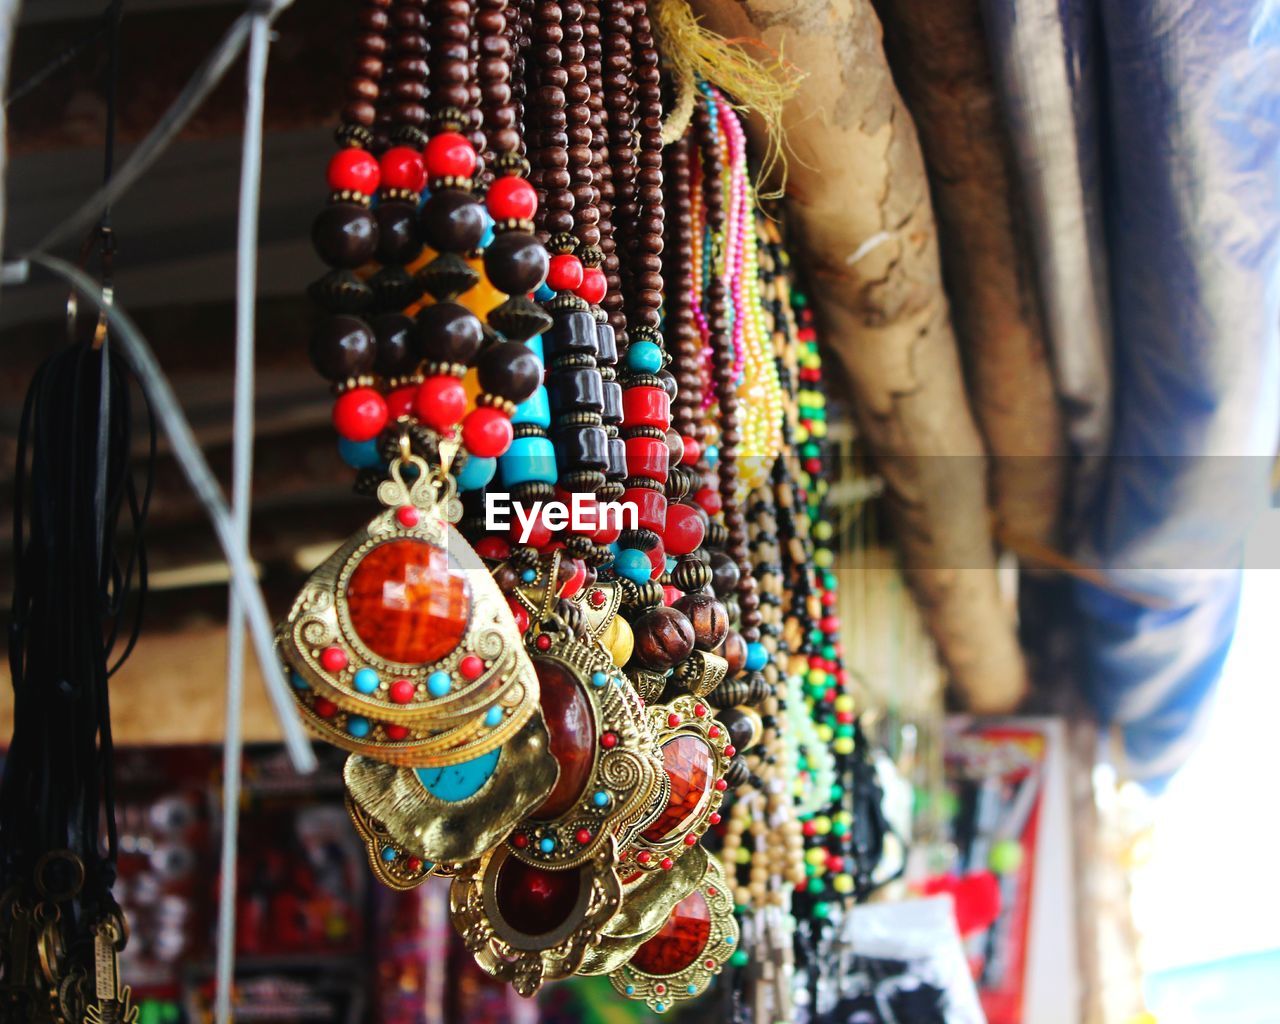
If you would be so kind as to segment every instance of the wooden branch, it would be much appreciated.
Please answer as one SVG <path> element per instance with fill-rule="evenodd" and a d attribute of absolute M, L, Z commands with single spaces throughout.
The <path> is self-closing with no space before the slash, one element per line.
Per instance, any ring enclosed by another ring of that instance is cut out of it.
<path fill-rule="evenodd" d="M 1065 444 L 1062 416 L 1049 363 L 1030 247 L 1021 220 L 1022 209 L 990 67 L 978 0 L 875 0 L 885 28 L 885 45 L 896 79 L 914 119 L 927 166 L 938 220 L 944 274 L 977 420 L 991 454 L 991 493 L 997 519 L 997 537 L 1014 534 L 1038 544 L 1057 545 L 1066 475 Z"/>
<path fill-rule="evenodd" d="M 880 27 L 868 0 L 692 0 L 708 27 L 730 38 L 759 40 L 806 75 L 783 114 L 791 156 L 787 192 L 792 224 L 801 236 L 801 255 L 811 270 L 810 289 L 825 336 L 845 364 L 853 384 L 856 417 L 888 486 L 906 570 L 945 665 L 965 705 L 978 712 L 1007 711 L 1016 705 L 1026 690 L 1026 672 L 1009 612 L 1002 606 L 998 591 L 986 493 L 986 457 L 968 406 L 939 270 L 937 240 L 921 154 L 911 122 L 891 79 L 881 45 Z"/>

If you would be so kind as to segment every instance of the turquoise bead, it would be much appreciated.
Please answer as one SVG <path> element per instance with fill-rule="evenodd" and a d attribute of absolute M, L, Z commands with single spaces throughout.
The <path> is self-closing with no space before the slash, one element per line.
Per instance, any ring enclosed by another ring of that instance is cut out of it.
<path fill-rule="evenodd" d="M 368 719 L 360 716 L 349 716 L 347 723 L 347 732 L 352 736 L 356 738 L 362 738 L 368 735 L 371 729 L 371 725 Z"/>
<path fill-rule="evenodd" d="M 486 713 L 484 722 L 487 727 L 493 728 L 500 724 L 503 718 L 503 710 L 499 707 L 493 707 Z"/>
<path fill-rule="evenodd" d="M 627 985 L 625 991 L 628 996 L 634 995 L 636 990 L 634 985 Z"/>
<path fill-rule="evenodd" d="M 687 992 L 692 995 L 697 993 L 697 986 L 693 984 L 689 984 L 687 987 Z"/>
<path fill-rule="evenodd" d="M 387 846 L 382 848 L 381 853 L 382 860 L 386 862 L 391 862 L 395 860 L 397 856 L 396 850 L 393 847 Z"/>
<path fill-rule="evenodd" d="M 452 679 L 449 673 L 444 671 L 438 671 L 433 673 L 428 677 L 427 684 L 428 692 L 434 697 L 442 697 L 448 694 L 452 687 Z"/>
<path fill-rule="evenodd" d="M 512 417 L 512 425 L 529 424 L 537 425 L 549 429 L 551 418 L 548 395 L 544 386 L 539 386 L 530 397 L 518 405 Z"/>
<path fill-rule="evenodd" d="M 292 685 L 296 690 L 305 691 L 309 689 L 309 687 L 305 680 L 297 673 L 293 672 L 290 676 L 290 680 Z"/>
<path fill-rule="evenodd" d="M 718 446 L 714 445 L 709 445 L 704 448 L 704 455 L 709 466 L 713 468 L 718 464 L 720 455 Z"/>
<path fill-rule="evenodd" d="M 539 841 L 540 850 L 545 853 L 550 853 L 555 850 L 556 843 L 553 837 L 545 837 Z"/>
<path fill-rule="evenodd" d="M 497 460 L 492 457 L 482 457 L 470 456 L 457 475 L 457 485 L 460 491 L 468 491 L 477 490 L 487 485 L 493 478 L 497 469 Z"/>
<path fill-rule="evenodd" d="M 601 671 L 593 672 L 592 679 L 592 684 L 597 687 L 604 687 L 608 682 L 609 677 L 607 673 Z"/>
<path fill-rule="evenodd" d="M 526 583 L 531 583 L 535 581 L 537 577 L 537 571 L 533 568 L 522 570 L 521 577 L 522 581 Z"/>
<path fill-rule="evenodd" d="M 535 300 L 546 303 L 555 297 L 555 292 L 545 282 L 538 287 L 534 294 Z"/>
<path fill-rule="evenodd" d="M 638 584 L 646 582 L 650 579 L 652 568 L 648 555 L 643 551 L 636 549 L 623 549 L 615 556 L 614 569 L 617 574 Z"/>
<path fill-rule="evenodd" d="M 646 341 L 632 342 L 627 351 L 626 358 L 628 367 L 635 372 L 655 374 L 661 370 L 663 362 L 663 353 L 655 343 Z"/>
<path fill-rule="evenodd" d="M 354 676 L 354 686 L 362 694 L 371 694 L 377 690 L 380 682 L 380 678 L 375 670 L 366 667 L 357 671 Z"/>
<path fill-rule="evenodd" d="M 667 555 L 665 558 L 665 565 L 667 572 L 673 572 L 677 564 L 677 560 L 674 556 Z"/>
<path fill-rule="evenodd" d="M 380 465 L 382 461 L 376 440 L 357 442 L 342 438 L 338 442 L 339 455 L 347 465 L 357 469 L 372 468 Z"/>
<path fill-rule="evenodd" d="M 531 481 L 538 481 L 553 484 L 558 478 L 554 445 L 547 437 L 529 436 L 514 439 L 508 451 L 500 458 L 500 471 L 503 484 L 508 487 Z"/>
<path fill-rule="evenodd" d="M 594 806 L 603 808 L 610 803 L 610 798 L 608 793 L 604 791 L 596 791 L 592 797 L 592 802 Z"/>
<path fill-rule="evenodd" d="M 770 662 L 768 650 L 760 643 L 754 642 L 747 645 L 747 652 L 745 665 L 748 671 L 760 671 Z"/>

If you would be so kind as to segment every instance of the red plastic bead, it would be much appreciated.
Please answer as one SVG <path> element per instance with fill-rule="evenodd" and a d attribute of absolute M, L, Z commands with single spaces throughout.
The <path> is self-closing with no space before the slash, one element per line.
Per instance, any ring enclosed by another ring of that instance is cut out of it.
<path fill-rule="evenodd" d="M 406 862 L 406 867 L 411 872 L 416 872 L 423 867 L 421 859 L 416 857 L 410 857 Z"/>
<path fill-rule="evenodd" d="M 369 387 L 357 387 L 342 393 L 335 402 L 332 413 L 333 426 L 340 436 L 351 441 L 360 442 L 372 440 L 380 434 L 388 420 L 388 411 L 386 402 L 378 392 Z"/>
<path fill-rule="evenodd" d="M 601 738 L 601 745 L 607 748 L 614 748 L 620 740 L 617 734 L 613 732 L 605 732 Z"/>
<path fill-rule="evenodd" d="M 581 559 L 571 559 L 570 563 L 575 572 L 562 587 L 560 597 L 565 598 L 572 598 L 580 591 L 586 580 L 586 565 Z"/>
<path fill-rule="evenodd" d="M 389 421 L 395 421 L 408 416 L 412 413 L 418 389 L 416 385 L 410 384 L 393 390 L 386 397 Z"/>
<path fill-rule="evenodd" d="M 535 645 L 538 650 L 544 652 L 548 651 L 551 647 L 552 641 L 550 636 L 546 634 L 542 634 L 537 637 L 535 641 Z"/>
<path fill-rule="evenodd" d="M 510 447 L 513 437 L 513 428 L 510 418 L 494 407 L 478 407 L 468 414 L 462 425 L 462 433 L 463 443 L 471 454 L 480 457 L 496 457 L 502 455 Z"/>
<path fill-rule="evenodd" d="M 691 466 L 696 464 L 702 454 L 702 447 L 700 442 L 694 438 L 689 436 L 683 436 L 684 448 L 681 460 L 682 464 Z"/>
<path fill-rule="evenodd" d="M 335 704 L 327 699 L 317 697 L 314 702 L 313 708 L 318 717 L 325 719 L 333 718 L 337 712 L 337 708 Z"/>
<path fill-rule="evenodd" d="M 705 705 L 697 704 L 694 708 L 694 712 L 695 716 L 700 718 L 705 717 L 706 713 L 707 713 Z"/>
<path fill-rule="evenodd" d="M 475 655 L 468 655 L 461 660 L 459 664 L 459 673 L 468 681 L 473 681 L 481 676 L 484 671 L 484 663 L 482 659 Z"/>
<path fill-rule="evenodd" d="M 667 606 L 673 606 L 683 595 L 679 589 L 670 585 L 663 586 L 663 603 Z"/>
<path fill-rule="evenodd" d="M 393 741 L 400 741 L 407 738 L 409 731 L 407 727 L 399 724 L 387 724 L 384 728 L 387 738 Z"/>
<path fill-rule="evenodd" d="M 727 782 L 723 778 L 717 780 L 714 784 L 714 788 L 718 791 L 722 792 L 727 789 Z"/>
<path fill-rule="evenodd" d="M 709 487 L 703 487 L 694 496 L 696 502 L 709 515 L 714 515 L 722 511 L 723 505 L 722 497 L 717 489 Z"/>
<path fill-rule="evenodd" d="M 530 625 L 528 613 L 518 602 L 514 597 L 508 599 L 508 603 L 516 623 L 519 632 L 523 633 L 527 631 Z"/>
<path fill-rule="evenodd" d="M 723 750 L 723 755 L 727 758 L 732 758 L 736 753 L 736 748 L 731 744 L 726 744 Z"/>
<path fill-rule="evenodd" d="M 337 152 L 330 160 L 327 170 L 327 181 L 331 190 L 338 191 L 348 190 L 372 196 L 379 186 L 380 172 L 378 161 L 369 153 L 364 150 L 356 148 L 345 148 Z"/>
<path fill-rule="evenodd" d="M 651 860 L 652 856 L 649 851 L 641 850 L 636 855 L 636 861 L 641 864 L 646 864 Z"/>
<path fill-rule="evenodd" d="M 541 516 L 537 520 L 530 524 L 527 537 L 524 537 L 525 526 L 516 519 L 509 528 L 508 535 L 513 542 L 530 546 L 540 550 L 544 548 L 550 543 L 553 533 L 546 525 Z"/>
<path fill-rule="evenodd" d="M 674 556 L 680 556 L 692 553 L 703 543 L 705 528 L 703 518 L 699 511 L 688 505 L 672 504 L 667 508 L 666 526 L 662 535 L 665 548 L 667 553 Z"/>
<path fill-rule="evenodd" d="M 695 845 L 699 839 L 694 833 L 688 833 L 684 839 L 684 843 L 689 846 Z"/>
<path fill-rule="evenodd" d="M 396 511 L 396 517 L 399 523 L 406 528 L 411 528 L 417 525 L 419 521 L 419 512 L 413 505 L 400 506 Z"/>
<path fill-rule="evenodd" d="M 399 704 L 409 704 L 414 698 L 417 689 L 412 681 L 405 679 L 401 679 L 394 682 L 389 689 L 389 695 L 392 702 Z"/>
<path fill-rule="evenodd" d="M 426 145 L 424 153 L 426 171 L 429 180 L 447 177 L 469 178 L 474 172 L 477 165 L 477 154 L 470 141 L 460 134 L 453 132 L 442 132 L 431 138 Z"/>
<path fill-rule="evenodd" d="M 711 726 L 708 731 L 708 736 L 711 738 L 718 738 L 721 734 L 721 729 L 717 726 Z"/>
<path fill-rule="evenodd" d="M 571 254 L 559 254 L 551 257 L 546 284 L 554 290 L 561 292 L 574 292 L 582 285 L 584 269 L 579 258 Z"/>
<path fill-rule="evenodd" d="M 592 835 L 588 829 L 583 828 L 578 830 L 575 835 L 575 839 L 579 845 L 586 845 L 591 841 Z"/>
<path fill-rule="evenodd" d="M 581 281 L 575 290 L 576 294 L 587 302 L 594 305 L 603 301 L 607 292 L 607 281 L 603 269 L 599 267 L 584 267 Z"/>
<path fill-rule="evenodd" d="M 340 647 L 332 646 L 325 649 L 320 656 L 321 665 L 329 672 L 339 672 L 348 666 L 348 657 Z"/>
<path fill-rule="evenodd" d="M 664 857 L 660 863 L 662 870 L 667 871 L 672 870 L 675 861 L 670 857 Z"/>
<path fill-rule="evenodd" d="M 666 569 L 665 552 L 662 542 L 660 541 L 656 544 L 647 553 L 651 567 L 651 578 L 657 578 Z"/>
<path fill-rule="evenodd" d="M 669 450 L 665 440 L 641 436 L 626 438 L 625 445 L 628 475 L 647 478 L 660 482 L 666 482 L 668 474 Z"/>
<path fill-rule="evenodd" d="M 714 825 L 718 824 L 722 820 L 720 813 L 713 813 L 708 817 L 708 821 L 710 825 Z"/>
<path fill-rule="evenodd" d="M 635 505 L 637 521 L 640 526 L 661 534 L 665 528 L 667 512 L 667 501 L 665 495 L 660 491 L 637 487 L 627 489 L 624 493 L 622 502 Z"/>
<path fill-rule="evenodd" d="M 638 386 L 625 389 L 623 393 L 623 422 L 626 427 L 633 427 L 643 425 L 651 426 L 664 431 L 670 426 L 670 399 L 665 389 L 649 386 Z"/>
<path fill-rule="evenodd" d="M 681 723 L 682 719 L 680 715 L 676 713 L 670 713 L 667 718 L 667 723 L 670 728 L 675 728 Z"/>
<path fill-rule="evenodd" d="M 419 422 L 441 434 L 449 434 L 465 414 L 467 401 L 466 392 L 460 380 L 448 375 L 436 375 L 425 379 L 418 387 L 415 399 L 415 411 Z"/>
<path fill-rule="evenodd" d="M 387 189 L 403 189 L 416 192 L 421 191 L 426 182 L 426 171 L 423 155 L 415 149 L 405 146 L 398 146 L 387 150 L 380 159 L 381 187 Z"/>
<path fill-rule="evenodd" d="M 519 849 L 522 849 L 528 846 L 529 840 L 525 834 L 520 833 L 512 837 L 512 845 Z"/>
<path fill-rule="evenodd" d="M 483 559 L 500 560 L 506 559 L 511 554 L 511 546 L 504 538 L 493 536 L 487 536 L 478 541 L 475 545 L 476 551 Z"/>
<path fill-rule="evenodd" d="M 491 216 L 496 220 L 532 220 L 537 210 L 537 195 L 532 185 L 525 179 L 513 175 L 496 179 L 491 185 L 486 196 L 486 206 Z"/>
<path fill-rule="evenodd" d="M 606 603 L 607 597 L 603 590 L 596 589 L 591 592 L 589 600 L 593 607 L 601 607 Z"/>

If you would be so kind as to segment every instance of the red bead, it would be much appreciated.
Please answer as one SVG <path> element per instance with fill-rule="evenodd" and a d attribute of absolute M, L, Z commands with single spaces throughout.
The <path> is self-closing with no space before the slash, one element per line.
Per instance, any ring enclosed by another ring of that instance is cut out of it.
<path fill-rule="evenodd" d="M 723 509 L 723 500 L 718 490 L 710 487 L 702 487 L 695 495 L 695 501 L 709 515 L 715 515 Z"/>
<path fill-rule="evenodd" d="M 331 719 L 337 714 L 337 708 L 335 704 L 327 699 L 317 697 L 314 702 L 313 708 L 318 717 L 325 719 Z"/>
<path fill-rule="evenodd" d="M 491 407 L 478 407 L 468 414 L 462 425 L 462 433 L 463 443 L 471 454 L 480 457 L 497 457 L 506 452 L 513 440 L 513 428 L 510 418 L 502 413 L 499 409 Z"/>
<path fill-rule="evenodd" d="M 561 292 L 567 291 L 572 292 L 579 288 L 582 282 L 584 269 L 579 258 L 570 254 L 558 254 L 550 258 L 548 275 L 546 281 L 547 285 L 553 290 Z"/>
<path fill-rule="evenodd" d="M 484 671 L 484 662 L 480 657 L 473 655 L 468 655 L 463 658 L 459 664 L 459 671 L 463 678 L 469 681 L 473 681 L 481 676 Z"/>
<path fill-rule="evenodd" d="M 549 737 L 549 749 L 559 768 L 559 773 L 555 786 L 533 816 L 541 820 L 553 820 L 565 814 L 578 803 L 589 780 L 595 759 L 596 727 L 590 701 L 576 677 L 556 661 L 549 659 L 536 659 L 535 664 L 540 686 L 540 702 Z"/>
<path fill-rule="evenodd" d="M 719 824 L 722 819 L 720 813 L 713 813 L 708 817 L 708 821 L 710 825 L 714 825 Z"/>
<path fill-rule="evenodd" d="M 389 421 L 395 421 L 410 415 L 413 409 L 418 389 L 416 385 L 411 384 L 393 390 L 386 397 Z"/>
<path fill-rule="evenodd" d="M 641 864 L 646 864 L 653 858 L 649 851 L 641 850 L 636 855 L 636 861 Z"/>
<path fill-rule="evenodd" d="M 519 632 L 523 633 L 527 631 L 530 624 L 527 610 L 522 606 L 518 602 L 514 597 L 508 599 L 508 603 L 516 623 Z"/>
<path fill-rule="evenodd" d="M 703 517 L 697 509 L 687 505 L 671 504 L 667 508 L 666 525 L 662 535 L 665 549 L 669 555 L 680 556 L 692 553 L 703 543 L 705 528 Z"/>
<path fill-rule="evenodd" d="M 426 173 L 423 155 L 415 149 L 405 146 L 398 146 L 387 150 L 380 159 L 381 185 L 384 189 L 402 189 L 416 192 L 421 191 L 426 182 Z"/>
<path fill-rule="evenodd" d="M 607 600 L 607 595 L 601 590 L 597 589 L 590 592 L 589 600 L 593 607 L 599 608 L 605 604 Z"/>
<path fill-rule="evenodd" d="M 607 292 L 607 281 L 604 271 L 599 267 L 584 267 L 582 281 L 575 290 L 577 295 L 588 303 L 596 305 L 602 302 Z"/>
<path fill-rule="evenodd" d="M 482 558 L 492 560 L 502 560 L 508 558 L 511 552 L 510 544 L 503 538 L 495 536 L 487 536 L 478 541 L 475 546 L 475 550 Z"/>
<path fill-rule="evenodd" d="M 718 791 L 722 792 L 727 789 L 727 783 L 724 779 L 720 779 L 715 782 L 714 787 Z"/>
<path fill-rule="evenodd" d="M 614 748 L 620 740 L 617 734 L 612 732 L 606 732 L 601 738 L 601 745 L 607 748 Z"/>
<path fill-rule="evenodd" d="M 724 757 L 731 758 L 736 754 L 736 748 L 731 744 L 726 744 L 723 750 Z"/>
<path fill-rule="evenodd" d="M 372 440 L 380 434 L 388 421 L 388 409 L 385 401 L 376 390 L 366 387 L 357 387 L 342 393 L 335 402 L 332 413 L 332 421 L 335 429 L 341 437 L 351 441 L 360 442 Z"/>
<path fill-rule="evenodd" d="M 416 857 L 410 857 L 406 862 L 407 869 L 411 872 L 416 872 L 422 868 L 422 860 Z"/>
<path fill-rule="evenodd" d="M 684 839 L 684 843 L 688 846 L 692 846 L 696 844 L 699 838 L 693 833 L 688 833 Z"/>
<path fill-rule="evenodd" d="M 635 505 L 637 522 L 639 526 L 661 534 L 665 528 L 667 512 L 667 500 L 663 492 L 640 487 L 626 489 L 622 500 L 624 504 Z"/>
<path fill-rule="evenodd" d="M 701 704 L 696 704 L 694 710 L 695 716 L 700 718 L 706 716 L 706 707 Z"/>
<path fill-rule="evenodd" d="M 419 521 L 419 511 L 413 506 L 401 506 L 396 511 L 396 517 L 399 523 L 407 529 L 415 527 Z"/>
<path fill-rule="evenodd" d="M 560 596 L 567 599 L 575 596 L 581 589 L 586 579 L 586 565 L 581 559 L 571 559 L 569 564 L 573 567 L 574 573 L 563 586 L 561 590 Z"/>
<path fill-rule="evenodd" d="M 384 728 L 387 738 L 393 741 L 400 741 L 407 738 L 409 731 L 407 727 L 399 724 L 386 724 Z"/>
<path fill-rule="evenodd" d="M 339 672 L 348 665 L 348 657 L 340 647 L 332 646 L 325 649 L 320 656 L 321 665 L 329 672 Z"/>
<path fill-rule="evenodd" d="M 681 462 L 682 464 L 691 466 L 696 464 L 702 454 L 702 447 L 699 441 L 692 437 L 688 436 L 683 436 L 684 446 Z"/>
<path fill-rule="evenodd" d="M 665 482 L 668 476 L 669 450 L 665 440 L 641 436 L 626 438 L 625 445 L 628 476 L 648 478 L 658 482 Z"/>
<path fill-rule="evenodd" d="M 661 541 L 656 544 L 646 552 L 651 565 L 651 578 L 657 578 L 666 569 L 665 555 L 665 551 Z"/>
<path fill-rule="evenodd" d="M 538 650 L 544 652 L 548 651 L 552 645 L 552 641 L 549 635 L 544 634 L 537 637 L 535 641 L 535 645 Z"/>
<path fill-rule="evenodd" d="M 529 841 L 528 836 L 522 833 L 520 833 L 513 836 L 512 841 L 513 846 L 519 849 L 527 848 Z"/>
<path fill-rule="evenodd" d="M 680 715 L 675 713 L 668 714 L 667 723 L 670 728 L 674 728 L 678 726 L 682 720 Z"/>
<path fill-rule="evenodd" d="M 651 426 L 664 431 L 670 426 L 670 400 L 666 391 L 660 387 L 644 386 L 625 388 L 623 394 L 623 422 L 626 427 L 633 427 L 643 425 Z"/>
<path fill-rule="evenodd" d="M 532 220 L 537 210 L 538 201 L 536 191 L 528 181 L 515 175 L 496 179 L 491 185 L 486 196 L 486 206 L 491 216 L 497 221 L 510 220 Z"/>
<path fill-rule="evenodd" d="M 327 170 L 327 181 L 331 190 L 336 191 L 348 190 L 372 196 L 377 189 L 380 179 L 380 171 L 378 161 L 370 154 L 364 150 L 356 148 L 345 148 L 337 152 L 330 160 Z"/>
<path fill-rule="evenodd" d="M 453 132 L 442 132 L 429 139 L 424 151 L 425 166 L 429 180 L 447 177 L 468 178 L 472 176 L 477 165 L 477 157 L 474 147 L 463 135 Z"/>
<path fill-rule="evenodd" d="M 441 434 L 449 434 L 466 413 L 467 396 L 461 381 L 449 375 L 437 375 L 427 378 L 419 385 L 415 399 L 415 410 L 419 422 Z"/>
<path fill-rule="evenodd" d="M 389 689 L 389 695 L 392 702 L 399 704 L 408 704 L 413 701 L 416 691 L 414 683 L 406 679 L 401 679 L 394 682 Z"/>
<path fill-rule="evenodd" d="M 664 857 L 660 863 L 662 870 L 667 871 L 671 870 L 674 865 L 674 860 L 670 857 Z"/>
<path fill-rule="evenodd" d="M 719 727 L 714 725 L 709 728 L 708 733 L 709 738 L 717 738 L 721 735 L 721 731 Z"/>
<path fill-rule="evenodd" d="M 587 829 L 583 828 L 578 830 L 575 835 L 575 839 L 579 845 L 586 845 L 592 840 L 592 833 Z"/>
<path fill-rule="evenodd" d="M 458 646 L 466 632 L 471 612 L 471 595 L 466 571 L 457 565 L 446 550 L 420 540 L 406 538 L 381 543 L 363 556 L 347 583 L 346 596 L 350 623 L 363 643 L 378 656 L 400 664 L 427 664 L 446 656 Z"/>
<path fill-rule="evenodd" d="M 508 534 L 512 541 L 539 549 L 545 548 L 551 541 L 553 534 L 540 515 L 528 528 L 528 537 L 523 539 L 525 526 L 517 520 L 513 521 Z"/>
<path fill-rule="evenodd" d="M 641 835 L 650 842 L 660 842 L 687 831 L 693 826 L 709 799 L 713 762 L 710 748 L 700 737 L 686 734 L 677 736 L 662 745 L 664 768 L 671 782 L 671 792 L 667 804 L 660 815 Z"/>
<path fill-rule="evenodd" d="M 673 606 L 683 595 L 679 589 L 670 585 L 663 586 L 663 603 L 667 606 Z"/>

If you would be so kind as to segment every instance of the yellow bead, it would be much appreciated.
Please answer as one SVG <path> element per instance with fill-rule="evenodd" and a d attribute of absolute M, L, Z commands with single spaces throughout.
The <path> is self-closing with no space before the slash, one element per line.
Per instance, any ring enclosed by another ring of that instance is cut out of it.
<path fill-rule="evenodd" d="M 816 726 L 816 733 L 819 740 L 825 744 L 831 742 L 833 735 L 833 731 L 830 725 L 823 723 Z"/>
<path fill-rule="evenodd" d="M 612 661 L 619 668 L 624 667 L 631 657 L 634 647 L 634 634 L 628 622 L 620 615 L 615 617 L 600 637 L 601 642 L 610 655 Z"/>
<path fill-rule="evenodd" d="M 854 749 L 854 741 L 852 737 L 838 737 L 831 746 L 837 755 L 848 755 L 853 753 Z"/>
<path fill-rule="evenodd" d="M 750 850 L 746 847 L 739 847 L 736 852 L 735 859 L 736 863 L 740 865 L 746 865 L 750 863 L 752 858 Z"/>
<path fill-rule="evenodd" d="M 834 704 L 834 709 L 838 712 L 853 712 L 855 709 L 855 702 L 853 696 L 846 694 L 842 694 L 836 697 Z"/>
<path fill-rule="evenodd" d="M 827 835 L 831 829 L 831 823 L 830 818 L 824 815 L 819 815 L 813 819 L 813 824 L 816 832 L 820 835 Z"/>
<path fill-rule="evenodd" d="M 843 894 L 851 893 L 854 889 L 854 881 L 852 877 L 846 874 L 838 874 L 832 881 L 832 885 L 836 892 Z"/>
<path fill-rule="evenodd" d="M 832 551 L 824 548 L 814 553 L 814 563 L 820 568 L 830 568 L 834 563 L 834 555 Z"/>
<path fill-rule="evenodd" d="M 805 859 L 807 863 L 817 866 L 824 865 L 827 857 L 825 849 L 818 847 L 812 847 L 805 852 Z"/>

